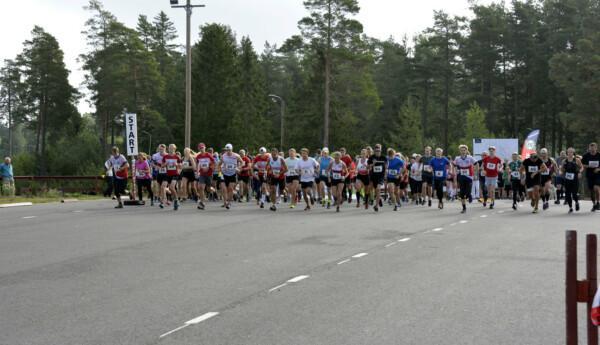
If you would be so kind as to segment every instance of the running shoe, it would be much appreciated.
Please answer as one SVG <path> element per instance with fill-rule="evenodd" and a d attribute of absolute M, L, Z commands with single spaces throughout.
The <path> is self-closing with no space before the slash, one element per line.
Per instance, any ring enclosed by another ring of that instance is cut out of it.
<path fill-rule="evenodd" d="M 398 206 L 396 205 L 395 205 L 393 210 L 396 211 L 398 210 Z"/>
<path fill-rule="evenodd" d="M 123 208 L 123 204 L 121 203 L 119 203 L 116 207 L 115 205 L 115 209 L 122 209 Z"/>
<path fill-rule="evenodd" d="M 516 203 L 512 203 L 514 204 L 512 206 L 513 210 L 517 210 L 517 206 Z"/>
<path fill-rule="evenodd" d="M 374 211 L 377 212 L 379 211 L 379 208 L 376 204 L 374 207 Z"/>
<path fill-rule="evenodd" d="M 576 203 L 575 208 L 576 211 L 580 211 L 580 207 L 579 203 Z"/>
<path fill-rule="evenodd" d="M 338 206 L 340 205 L 336 206 L 336 212 L 340 212 L 340 206 Z"/>
<path fill-rule="evenodd" d="M 175 199 L 173 207 L 175 211 L 177 211 L 179 207 L 179 203 L 177 199 L 176 201 Z"/>
<path fill-rule="evenodd" d="M 162 210 L 164 208 L 164 204 L 161 202 L 159 205 L 159 206 Z"/>
<path fill-rule="evenodd" d="M 573 209 L 571 207 L 568 212 L 569 214 L 573 213 Z"/>
<path fill-rule="evenodd" d="M 272 205 L 270 208 L 270 210 L 275 212 L 277 209 L 275 205 Z"/>
<path fill-rule="evenodd" d="M 539 208 L 534 208 L 532 213 L 537 214 L 539 210 L 537 209 Z"/>
<path fill-rule="evenodd" d="M 264 202 L 261 201 L 260 203 L 260 207 L 261 209 L 264 208 Z"/>
<path fill-rule="evenodd" d="M 432 205 L 432 201 L 430 198 L 428 201 L 428 207 L 431 207 Z"/>

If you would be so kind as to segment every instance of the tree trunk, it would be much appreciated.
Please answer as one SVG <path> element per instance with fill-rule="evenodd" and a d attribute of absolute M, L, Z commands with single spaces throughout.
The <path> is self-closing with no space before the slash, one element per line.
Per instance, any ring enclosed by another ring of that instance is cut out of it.
<path fill-rule="evenodd" d="M 332 29 L 331 25 L 332 25 L 331 21 L 332 15 L 331 0 L 328 3 L 327 35 L 327 45 L 324 58 L 325 62 L 325 88 L 324 111 L 324 129 L 323 146 L 328 148 L 329 144 L 329 133 L 330 111 L 330 88 L 331 66 L 331 52 L 332 40 L 331 33 Z"/>

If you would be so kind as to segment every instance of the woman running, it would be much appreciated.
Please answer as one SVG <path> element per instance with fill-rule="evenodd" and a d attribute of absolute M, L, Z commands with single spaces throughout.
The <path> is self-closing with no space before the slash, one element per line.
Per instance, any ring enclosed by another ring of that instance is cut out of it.
<path fill-rule="evenodd" d="M 166 180 L 163 181 L 162 185 L 163 189 L 168 191 L 172 197 L 174 210 L 178 210 L 179 204 L 178 204 L 176 187 L 177 181 L 177 177 L 179 174 L 179 169 L 180 169 L 182 160 L 176 153 L 176 148 L 177 148 L 175 144 L 170 144 L 168 148 L 168 153 L 163 157 L 163 161 L 162 168 L 166 170 Z M 162 197 L 159 206 L 160 208 L 164 208 L 164 204 L 170 205 L 169 201 L 164 198 L 165 196 Z"/>
<path fill-rule="evenodd" d="M 459 196 L 461 200 L 462 208 L 461 213 L 466 213 L 466 204 L 471 194 L 474 175 L 474 165 L 476 164 L 476 160 L 468 154 L 468 147 L 465 145 L 459 145 L 460 156 L 455 158 L 454 163 L 456 170 L 454 177 L 455 184 L 459 192 Z"/>
<path fill-rule="evenodd" d="M 336 212 L 340 212 L 340 207 L 343 201 L 343 197 L 342 194 L 346 177 L 348 174 L 348 170 L 346 165 L 341 159 L 342 156 L 340 152 L 333 152 L 333 161 L 329 164 L 327 172 L 330 179 L 330 184 L 334 198 L 336 208 Z"/>
<path fill-rule="evenodd" d="M 422 173 L 423 167 L 421 161 L 421 154 L 416 154 L 414 159 L 410 167 L 410 187 L 413 200 L 418 205 L 423 204 L 421 195 L 422 189 Z"/>
<path fill-rule="evenodd" d="M 184 148 L 184 155 L 182 160 L 181 179 L 181 185 L 180 196 L 183 201 L 187 200 L 190 195 L 189 191 L 194 191 L 194 195 L 198 194 L 196 190 L 194 182 L 196 178 L 195 179 L 196 164 L 196 160 L 193 153 L 190 148 Z"/>
<path fill-rule="evenodd" d="M 136 160 L 135 165 L 135 174 L 137 190 L 138 198 L 141 201 L 143 201 L 143 188 L 146 188 L 150 200 L 151 206 L 154 206 L 154 197 L 152 189 L 152 178 L 150 166 L 147 160 L 147 157 L 145 153 L 139 153 Z"/>
<path fill-rule="evenodd" d="M 296 151 L 293 147 L 288 152 L 288 158 L 284 160 L 287 167 L 286 176 L 286 181 L 287 189 L 290 200 L 290 208 L 293 209 L 297 205 L 298 197 L 298 193 L 297 193 L 300 183 L 300 179 L 298 171 L 296 167 L 300 159 L 298 159 Z"/>
<path fill-rule="evenodd" d="M 357 203 L 355 207 L 360 208 L 360 202 L 361 194 L 364 195 L 364 203 L 365 209 L 368 209 L 368 199 L 370 191 L 369 169 L 368 160 L 368 154 L 366 149 L 362 149 L 360 156 L 357 160 L 356 165 L 356 178 L 355 185 L 356 199 Z"/>
<path fill-rule="evenodd" d="M 270 191 L 271 211 L 276 211 L 277 196 L 278 190 L 282 190 L 285 185 L 285 173 L 287 172 L 287 168 L 284 159 L 280 156 L 277 148 L 273 148 L 271 152 L 271 157 L 269 158 L 267 166 L 268 180 Z"/>

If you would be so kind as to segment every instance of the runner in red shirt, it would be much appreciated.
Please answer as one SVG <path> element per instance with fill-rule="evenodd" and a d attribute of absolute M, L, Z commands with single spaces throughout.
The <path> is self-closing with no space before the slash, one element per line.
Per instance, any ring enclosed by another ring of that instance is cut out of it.
<path fill-rule="evenodd" d="M 343 161 L 348 169 L 348 173 L 345 179 L 344 183 L 344 187 L 342 192 L 342 196 L 343 200 L 347 200 L 349 203 L 352 202 L 352 186 L 354 183 L 353 179 L 354 177 L 353 164 L 353 160 L 351 156 L 347 152 L 346 148 L 340 148 L 341 157 L 341 161 Z"/>
<path fill-rule="evenodd" d="M 495 190 L 497 186 L 499 172 L 501 172 L 503 168 L 503 164 L 501 159 L 496 156 L 496 148 L 493 146 L 489 146 L 489 155 L 482 160 L 483 166 L 485 173 L 485 185 L 488 191 L 487 197 L 491 199 L 490 209 L 494 209 L 495 194 Z M 484 195 L 483 207 L 486 207 L 487 199 Z"/>
<path fill-rule="evenodd" d="M 246 154 L 245 150 L 239 150 L 239 154 L 243 162 L 243 164 L 238 175 L 239 175 L 240 190 L 241 194 L 239 197 L 238 201 L 241 202 L 244 195 L 246 197 L 246 201 L 249 202 L 249 196 L 250 198 L 249 189 L 249 180 L 252 167 L 252 162 Z"/>
<path fill-rule="evenodd" d="M 201 210 L 205 210 L 205 206 L 204 202 L 206 199 L 205 193 L 207 186 L 210 187 L 212 183 L 212 178 L 215 166 L 215 159 L 211 153 L 206 152 L 206 145 L 203 143 L 199 143 L 198 148 L 199 152 L 196 157 L 198 194 L 199 196 L 197 209 Z"/>
<path fill-rule="evenodd" d="M 162 167 L 166 169 L 166 180 L 162 182 L 164 187 L 169 189 L 171 195 L 174 202 L 174 210 L 177 210 L 179 206 L 178 204 L 176 187 L 177 181 L 177 176 L 179 175 L 179 171 L 182 162 L 181 157 L 176 154 L 176 144 L 170 144 L 168 150 L 168 154 L 164 155 L 163 158 Z M 161 199 L 159 206 L 160 208 L 164 208 L 163 200 Z M 167 200 L 167 206 L 169 203 Z"/>
<path fill-rule="evenodd" d="M 270 156 L 267 152 L 266 148 L 262 147 L 259 150 L 259 154 L 255 157 L 253 163 L 254 173 L 254 177 L 256 184 L 256 189 L 257 205 L 260 201 L 260 208 L 264 208 L 265 199 L 267 192 L 266 187 L 266 178 L 267 166 Z"/>

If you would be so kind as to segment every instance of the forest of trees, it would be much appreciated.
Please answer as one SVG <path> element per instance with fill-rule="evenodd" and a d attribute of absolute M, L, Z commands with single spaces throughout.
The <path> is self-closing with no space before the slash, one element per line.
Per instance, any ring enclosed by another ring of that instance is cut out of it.
<path fill-rule="evenodd" d="M 203 24 L 199 37 L 193 38 L 192 91 L 192 143 L 202 141 L 218 149 L 228 142 L 254 151 L 261 146 L 279 146 L 280 108 L 267 95 L 276 94 L 285 99 L 285 147 L 346 147 L 354 153 L 363 145 L 378 142 L 406 153 L 421 151 L 424 145 L 440 146 L 455 154 L 457 145 L 477 137 L 508 137 L 522 139 L 533 128 L 541 129 L 540 144 L 554 153 L 570 145 L 582 152 L 588 142 L 597 140 L 600 127 L 600 0 L 520 0 L 483 6 L 472 2 L 470 18 L 456 17 L 442 11 L 434 11 L 431 25 L 416 37 L 390 38 L 383 41 L 368 37 L 355 17 L 360 10 L 358 0 L 305 0 L 306 16 L 298 19 L 298 33 L 278 46 L 237 36 L 227 24 Z M 39 26 L 34 27 L 20 54 L 0 65 L 0 152 L 13 155 L 16 174 L 97 174 L 112 145 L 123 142 L 123 109 L 137 113 L 140 145 L 144 150 L 161 142 L 183 145 L 185 101 L 185 51 L 174 43 L 178 34 L 164 11 L 151 18 L 141 15 L 135 28 L 127 27 L 98 0 L 90 0 L 86 8 L 89 15 L 83 34 L 88 42 L 79 58 L 86 77 L 84 84 L 95 112 L 80 115 L 75 105 L 82 96 L 68 81 L 68 74 L 58 40 Z"/>

